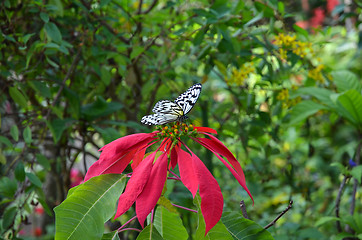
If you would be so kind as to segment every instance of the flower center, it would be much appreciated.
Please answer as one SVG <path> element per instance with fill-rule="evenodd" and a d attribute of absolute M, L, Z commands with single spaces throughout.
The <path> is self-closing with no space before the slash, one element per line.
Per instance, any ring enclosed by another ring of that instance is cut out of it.
<path fill-rule="evenodd" d="M 158 131 L 157 136 L 160 140 L 166 138 L 171 138 L 172 140 L 173 141 L 178 139 L 183 136 L 191 136 L 195 137 L 197 134 L 197 129 L 191 124 L 188 125 L 184 123 L 176 122 L 177 123 L 167 125 L 165 126 L 156 126 L 156 130 Z"/>

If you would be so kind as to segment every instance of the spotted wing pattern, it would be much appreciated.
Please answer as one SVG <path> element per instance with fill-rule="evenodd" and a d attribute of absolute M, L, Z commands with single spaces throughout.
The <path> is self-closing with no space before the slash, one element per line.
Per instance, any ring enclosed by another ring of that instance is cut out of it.
<path fill-rule="evenodd" d="M 195 84 L 189 88 L 186 92 L 182 93 L 174 102 L 167 100 L 162 100 L 156 103 L 152 110 L 155 114 L 144 116 L 141 120 L 141 122 L 147 125 L 161 125 L 172 122 L 177 121 L 182 121 L 187 118 L 186 114 L 192 109 L 196 102 L 201 92 L 202 84 Z"/>
<path fill-rule="evenodd" d="M 195 104 L 199 97 L 201 92 L 202 86 L 199 82 L 198 84 L 195 84 L 192 86 L 186 91 L 179 96 L 174 102 L 182 108 L 184 116 L 185 115 L 191 111 L 191 110 Z"/>
<path fill-rule="evenodd" d="M 182 109 L 175 103 L 171 101 L 167 100 L 162 100 L 158 102 L 157 101 L 152 111 L 156 114 L 148 115 L 144 116 L 141 121 L 143 123 L 147 125 L 162 125 L 167 123 L 176 121 L 177 120 L 184 115 Z"/>

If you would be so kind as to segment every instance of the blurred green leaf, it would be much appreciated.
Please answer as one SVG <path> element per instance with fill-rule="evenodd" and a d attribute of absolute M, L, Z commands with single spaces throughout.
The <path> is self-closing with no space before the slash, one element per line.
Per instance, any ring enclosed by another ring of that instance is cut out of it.
<path fill-rule="evenodd" d="M 362 106 L 362 95 L 354 89 L 351 89 L 346 92 L 338 97 L 337 105 L 347 111 L 344 111 L 340 112 L 341 114 L 353 123 L 360 126 L 361 128 L 362 120 L 362 110 L 361 112 Z"/>
<path fill-rule="evenodd" d="M 24 129 L 23 133 L 23 137 L 26 144 L 29 145 L 32 143 L 32 134 L 31 130 L 29 126 L 28 126 Z"/>
<path fill-rule="evenodd" d="M 97 131 L 97 132 L 101 133 L 103 139 L 105 144 L 107 144 L 111 142 L 116 139 L 121 137 L 120 133 L 117 129 L 113 128 L 102 128 L 95 126 L 94 127 Z"/>
<path fill-rule="evenodd" d="M 126 179 L 126 175 L 114 174 L 105 174 L 90 179 L 86 182 L 78 186 L 72 194 L 58 206 L 54 209 L 56 216 L 56 232 L 55 239 L 101 239 L 104 231 L 104 223 L 110 219 L 115 211 L 116 202 L 123 190 Z"/>
<path fill-rule="evenodd" d="M 74 122 L 74 120 L 72 119 L 56 119 L 48 123 L 48 126 L 52 133 L 55 144 L 56 143 L 59 141 L 64 131 L 68 128 L 70 124 Z"/>
<path fill-rule="evenodd" d="M 303 101 L 299 103 L 292 108 L 290 112 L 291 117 L 290 118 L 289 124 L 291 124 L 292 125 L 304 120 L 308 117 L 314 114 L 320 110 L 325 109 L 326 109 L 326 107 L 322 105 L 309 100 L 305 101 Z"/>
<path fill-rule="evenodd" d="M 10 134 L 15 141 L 17 142 L 19 139 L 19 131 L 17 125 L 12 125 L 10 129 Z"/>
<path fill-rule="evenodd" d="M 249 240 L 266 240 L 270 239 L 270 240 L 274 239 L 269 232 L 254 222 L 248 219 L 245 219 L 241 214 L 234 212 L 225 212 L 222 217 L 221 219 L 225 226 L 235 239 Z"/>
<path fill-rule="evenodd" d="M 27 108 L 27 101 L 23 94 L 24 93 L 22 93 L 15 87 L 10 87 L 9 89 L 9 93 L 12 99 L 23 108 Z"/>
<path fill-rule="evenodd" d="M 20 160 L 19 162 L 16 166 L 14 171 L 15 177 L 19 182 L 23 182 L 25 179 L 25 174 L 24 165 Z"/>
<path fill-rule="evenodd" d="M 16 215 L 18 211 L 18 208 L 15 206 L 10 207 L 6 208 L 3 214 L 2 219 L 2 228 L 4 229 L 8 229 L 14 222 Z"/>
<path fill-rule="evenodd" d="M 43 12 L 40 13 L 40 18 L 45 22 L 43 23 L 48 23 L 49 21 L 49 15 L 47 13 Z"/>
<path fill-rule="evenodd" d="M 29 85 L 42 96 L 46 98 L 51 98 L 51 92 L 49 88 L 46 84 L 46 83 L 39 81 L 29 81 Z"/>
<path fill-rule="evenodd" d="M 18 187 L 16 181 L 9 178 L 5 176 L 4 176 L 0 178 L 0 194 L 4 196 L 9 198 L 13 198 L 14 197 Z"/>
<path fill-rule="evenodd" d="M 334 222 L 339 220 L 339 218 L 330 216 L 325 216 L 320 218 L 319 218 L 315 225 L 317 227 L 321 226 L 325 224 L 333 221 Z"/>
<path fill-rule="evenodd" d="M 81 109 L 82 117 L 89 121 L 95 120 L 96 119 L 110 114 L 121 109 L 123 106 L 122 104 L 114 102 L 106 102 L 101 96 L 97 97 L 96 101 L 90 104 L 84 105 Z"/>
<path fill-rule="evenodd" d="M 361 92 L 362 88 L 361 80 L 360 82 L 357 77 L 354 73 L 353 73 L 347 70 L 337 70 L 339 71 L 335 71 L 331 72 L 332 78 L 334 83 L 336 84 L 337 88 L 339 91 L 340 92 L 349 91 L 347 90 L 354 89 L 358 91 L 356 92 Z"/>
<path fill-rule="evenodd" d="M 62 40 L 62 36 L 60 31 L 56 25 L 52 22 L 46 22 L 44 26 L 46 32 L 49 38 L 53 41 L 60 44 Z"/>
<path fill-rule="evenodd" d="M 12 147 L 13 146 L 10 140 L 7 138 L 3 136 L 0 136 L 0 143 L 2 143 L 6 145 L 8 147 Z"/>
<path fill-rule="evenodd" d="M 40 188 L 42 187 L 42 182 L 40 180 L 34 173 L 30 172 L 26 172 L 26 175 L 30 181 L 32 183 L 36 186 Z"/>
<path fill-rule="evenodd" d="M 38 163 L 42 166 L 45 167 L 43 168 L 49 171 L 51 168 L 49 161 L 44 155 L 40 154 L 36 154 L 36 158 Z"/>
<path fill-rule="evenodd" d="M 303 36 L 307 39 L 309 38 L 309 36 L 308 31 L 307 31 L 304 29 L 295 24 L 294 23 L 293 27 L 295 31 Z"/>
<path fill-rule="evenodd" d="M 355 167 L 351 170 L 351 174 L 361 185 L 362 173 L 362 165 L 360 165 Z"/>

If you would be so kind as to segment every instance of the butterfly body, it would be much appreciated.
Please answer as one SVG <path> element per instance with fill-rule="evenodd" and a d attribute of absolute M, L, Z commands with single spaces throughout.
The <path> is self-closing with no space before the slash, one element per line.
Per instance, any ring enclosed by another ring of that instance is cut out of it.
<path fill-rule="evenodd" d="M 158 101 L 155 105 L 153 109 L 154 114 L 150 115 L 147 115 L 142 118 L 141 122 L 147 125 L 161 125 L 176 121 L 183 121 L 188 118 L 186 114 L 191 111 L 197 100 L 201 92 L 202 86 L 201 84 L 195 84 L 189 88 L 186 92 L 182 93 L 178 98 L 176 98 L 174 102 L 168 100 L 164 100 Z"/>

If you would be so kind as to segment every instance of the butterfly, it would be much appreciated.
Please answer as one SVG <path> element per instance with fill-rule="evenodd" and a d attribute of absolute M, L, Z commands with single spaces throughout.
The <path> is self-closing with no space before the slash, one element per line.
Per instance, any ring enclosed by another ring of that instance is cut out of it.
<path fill-rule="evenodd" d="M 202 87 L 203 86 L 199 83 L 192 86 L 173 101 L 165 100 L 158 101 L 155 105 L 152 111 L 155 114 L 144 116 L 141 120 L 142 123 L 148 125 L 161 125 L 176 121 L 182 121 L 188 118 L 185 114 L 189 113 L 195 104 L 199 97 L 201 92 Z"/>

